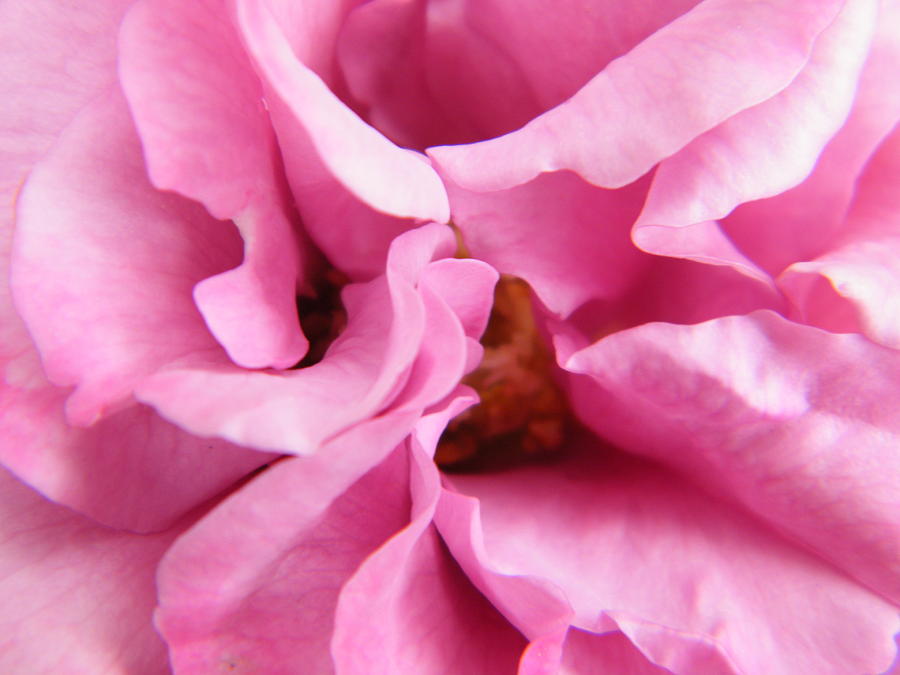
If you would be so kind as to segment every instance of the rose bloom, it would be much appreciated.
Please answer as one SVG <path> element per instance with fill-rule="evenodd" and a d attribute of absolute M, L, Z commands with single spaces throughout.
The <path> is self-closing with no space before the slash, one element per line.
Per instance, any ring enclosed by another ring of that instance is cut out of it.
<path fill-rule="evenodd" d="M 662 674 L 798 675 L 900 673 L 895 638 L 900 624 L 900 4 L 894 0 L 591 0 L 0 0 L 0 188 L 3 192 L 0 433 L 0 670 L 4 673 Z"/>

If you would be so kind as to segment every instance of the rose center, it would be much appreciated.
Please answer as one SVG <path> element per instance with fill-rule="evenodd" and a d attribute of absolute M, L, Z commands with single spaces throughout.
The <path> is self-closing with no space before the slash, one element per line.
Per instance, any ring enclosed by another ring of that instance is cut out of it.
<path fill-rule="evenodd" d="M 440 440 L 435 459 L 444 471 L 461 473 L 497 470 L 528 462 L 549 460 L 558 457 L 573 423 L 564 395 L 553 378 L 556 367 L 553 357 L 538 330 L 533 314 L 529 288 L 524 281 L 504 276 L 497 285 L 492 312 L 482 342 L 485 352 L 480 366 L 462 381 L 478 391 L 481 401 L 451 421 Z"/>
<path fill-rule="evenodd" d="M 308 352 L 293 368 L 297 369 L 312 366 L 321 361 L 329 347 L 345 328 L 347 321 L 347 315 L 341 300 L 341 291 L 348 281 L 344 275 L 329 265 L 322 274 L 317 275 L 315 283 L 309 284 L 297 295 L 297 307 L 300 324 L 309 344 Z"/>

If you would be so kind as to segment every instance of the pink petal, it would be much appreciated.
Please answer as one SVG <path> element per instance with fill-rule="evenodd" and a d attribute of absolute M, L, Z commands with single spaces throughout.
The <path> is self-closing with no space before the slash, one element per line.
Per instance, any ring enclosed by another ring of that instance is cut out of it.
<path fill-rule="evenodd" d="M 142 378 L 170 362 L 197 351 L 218 351 L 193 303 L 190 292 L 196 282 L 233 264 L 238 251 L 236 237 L 197 206 L 173 195 L 159 193 L 147 183 L 139 147 L 120 95 L 116 91 L 87 107 L 67 129 L 52 152 L 36 167 L 20 199 L 11 281 L 17 304 L 41 353 L 48 376 L 55 384 L 78 386 L 66 405 L 69 420 L 83 426 L 128 402 L 132 389 Z"/>
<path fill-rule="evenodd" d="M 0 608 L 0 632 L 0 670 L 7 673 L 168 673 L 165 646 L 152 626 L 152 613 L 156 600 L 154 577 L 157 563 L 178 530 L 147 537 L 109 530 L 42 498 L 0 468 Z"/>
<path fill-rule="evenodd" d="M 566 637 L 563 660 L 559 671 L 560 675 L 602 675 L 611 671 L 623 675 L 662 675 L 672 672 L 659 667 L 649 662 L 622 632 L 611 632 L 598 635 L 577 629 L 570 629 Z"/>
<path fill-rule="evenodd" d="M 623 293 L 652 259 L 636 250 L 629 238 L 629 228 L 638 214 L 646 192 L 646 182 L 642 181 L 622 190 L 610 191 L 594 188 L 569 171 L 542 176 L 529 183 L 503 191 L 484 193 L 468 191 L 448 183 L 454 222 L 462 231 L 466 245 L 472 255 L 489 263 L 500 271 L 526 279 L 544 304 L 557 313 L 565 315 L 590 299 L 611 299 Z"/>
<path fill-rule="evenodd" d="M 266 83 L 276 129 L 281 139 L 289 178 L 302 207 L 303 195 L 298 186 L 314 184 L 328 186 L 329 181 L 336 180 L 362 201 L 377 211 L 404 218 L 444 221 L 448 218 L 446 195 L 439 179 L 424 157 L 397 147 L 361 120 L 334 95 L 320 77 L 297 57 L 271 11 L 259 0 L 234 0 L 238 28 L 254 63 Z M 304 31 L 307 40 L 313 39 L 314 21 L 304 21 L 301 25 L 292 27 L 294 31 Z M 300 144 L 285 144 L 285 135 L 293 141 L 302 140 Z"/>
<path fill-rule="evenodd" d="M 838 332 L 862 332 L 878 343 L 895 348 L 900 347 L 900 262 L 900 198 L 897 188 L 900 183 L 900 129 L 895 129 L 870 162 L 859 182 L 857 198 L 846 224 L 833 249 L 813 261 L 797 263 L 788 268 L 779 282 L 798 309 L 798 317 L 809 323 Z"/>
<path fill-rule="evenodd" d="M 757 312 L 745 317 L 728 317 L 693 326 L 650 324 L 614 334 L 569 357 L 564 367 L 580 375 L 571 377 L 572 399 L 580 419 L 599 434 L 627 450 L 652 457 L 688 473 L 717 494 L 739 504 L 775 528 L 804 543 L 856 579 L 892 599 L 900 599 L 900 487 L 894 478 L 900 471 L 900 459 L 895 451 L 899 429 L 896 416 L 900 362 L 897 354 L 856 335 L 835 335 L 787 321 L 770 312 Z"/>
<path fill-rule="evenodd" d="M 73 4 L 62 6 L 54 0 L 5 1 L 0 7 L 0 79 L 4 84 L 4 104 L 0 109 L 0 140 L 3 150 L 3 161 L 0 165 L 0 295 L 0 313 L 4 318 L 0 328 L 0 354 L 5 355 L 17 342 L 15 337 L 22 329 L 20 321 L 13 317 L 12 301 L 7 288 L 9 254 L 13 229 L 12 224 L 15 200 L 26 175 L 80 108 L 115 81 L 115 49 L 116 29 L 130 0 L 112 1 L 81 6 Z"/>
<path fill-rule="evenodd" d="M 741 203 L 778 194 L 800 183 L 811 171 L 824 146 L 845 121 L 854 99 L 858 77 L 867 53 L 877 14 L 877 0 L 854 0 L 846 4 L 832 24 L 825 28 L 816 41 L 807 64 L 789 86 L 777 95 L 736 115 L 696 139 L 674 156 L 662 162 L 656 172 L 646 205 L 636 225 L 638 234 L 644 225 L 679 227 L 721 218 Z"/>
<path fill-rule="evenodd" d="M 135 406 L 107 416 L 86 430 L 68 426 L 62 411 L 67 392 L 46 383 L 37 358 L 26 339 L 16 360 L 6 366 L 4 383 L 0 390 L 0 460 L 11 470 L 48 497 L 112 527 L 138 531 L 155 531 L 167 528 L 182 515 L 215 496 L 271 457 L 265 454 L 241 448 L 219 440 L 195 438 L 162 419 L 146 406 Z"/>
<path fill-rule="evenodd" d="M 302 357 L 308 346 L 298 326 L 294 296 L 298 272 L 298 243 L 287 218 L 279 175 L 281 168 L 269 119 L 262 101 L 262 89 L 220 0 L 206 0 L 184 4 L 167 0 L 141 0 L 129 12 L 121 32 L 121 77 L 146 153 L 150 176 L 157 188 L 173 190 L 204 203 L 217 219 L 234 218 L 245 240 L 245 261 L 240 267 L 203 282 L 197 289 L 197 302 L 212 331 L 235 362 L 246 367 L 289 367 Z"/>
<path fill-rule="evenodd" d="M 281 372 L 249 372 L 221 362 L 198 360 L 150 377 L 140 386 L 139 398 L 153 405 L 166 417 L 198 435 L 214 435 L 253 447 L 302 454 L 316 453 L 320 445 L 336 434 L 375 415 L 390 412 L 420 414 L 423 409 L 447 395 L 455 387 L 466 367 L 467 345 L 463 329 L 452 309 L 423 282 L 419 290 L 415 286 L 433 259 L 451 254 L 455 245 L 448 227 L 431 224 L 400 236 L 392 246 L 386 275 L 366 284 L 351 285 L 344 289 L 343 301 L 348 314 L 348 325 L 319 363 L 304 369 Z M 484 283 L 482 265 L 472 262 L 457 268 L 462 273 L 477 267 L 480 272 L 457 281 L 473 295 L 489 295 L 490 286 Z"/>
<path fill-rule="evenodd" d="M 338 53 L 353 99 L 361 103 L 373 124 L 399 142 L 412 147 L 479 141 L 512 131 L 567 98 L 610 62 L 697 3 L 693 0 L 653 6 L 638 2 L 593 2 L 589 8 L 578 2 L 530 2 L 526 4 L 501 0 L 452 0 L 436 3 L 376 1 L 363 4 L 348 16 L 338 44 Z"/>
<path fill-rule="evenodd" d="M 752 0 L 707 0 L 664 27 L 608 66 L 567 101 L 516 131 L 500 138 L 471 145 L 433 148 L 428 151 L 446 177 L 464 188 L 477 191 L 501 190 L 524 183 L 542 172 L 569 169 L 597 186 L 618 187 L 628 184 L 703 133 L 737 113 L 777 94 L 795 78 L 806 62 L 816 38 L 834 18 L 843 3 L 833 0 L 781 0 L 761 4 Z"/>
<path fill-rule="evenodd" d="M 652 662 L 673 672 L 766 674 L 880 672 L 894 657 L 893 633 L 900 627 L 897 608 L 840 573 L 829 564 L 781 538 L 744 513 L 702 493 L 691 483 L 646 461 L 628 458 L 589 439 L 559 464 L 514 470 L 489 476 L 453 476 L 454 487 L 476 497 L 481 506 L 485 563 L 512 575 L 528 575 L 559 586 L 575 611 L 573 625 L 593 632 L 620 631 Z M 594 655 L 611 660 L 603 672 L 620 672 L 621 659 L 614 651 Z M 470 521 L 472 541 L 481 540 L 476 521 Z M 448 521 L 439 519 L 442 534 Z"/>
<path fill-rule="evenodd" d="M 359 569 L 343 588 L 337 607 L 332 652 L 338 672 L 347 673 L 441 673 L 445 672 L 484 673 L 512 672 L 525 642 L 471 585 L 446 552 L 431 521 L 440 492 L 440 478 L 430 458 L 437 436 L 414 434 L 410 442 L 410 488 L 412 496 L 412 519 L 410 524 L 364 561 Z M 433 421 L 443 427 L 457 410 L 454 401 L 448 408 L 432 413 L 433 420 L 423 420 L 427 426 Z"/>
<path fill-rule="evenodd" d="M 406 451 L 401 448 L 359 480 L 339 464 L 314 458 L 290 459 L 276 464 L 219 506 L 177 542 L 164 561 L 160 573 L 160 606 L 156 621 L 171 650 L 174 666 L 179 673 L 207 673 L 217 669 L 243 668 L 263 672 L 291 672 L 300 664 L 309 672 L 330 672 L 331 660 L 328 647 L 339 590 L 366 556 L 407 522 L 410 508 Z M 352 439 L 353 445 L 367 442 L 364 436 Z M 353 446 L 344 449 L 359 454 Z"/>
<path fill-rule="evenodd" d="M 856 183 L 864 166 L 881 141 L 891 130 L 900 116 L 900 90 L 883 84 L 895 77 L 900 56 L 900 6 L 883 2 L 879 9 L 876 31 L 856 92 L 854 107 L 848 120 L 822 153 L 812 174 L 800 185 L 777 196 L 740 205 L 723 223 L 724 228 L 739 248 L 770 273 L 776 275 L 793 262 L 815 258 L 832 247 L 834 237 L 845 221 L 847 209 L 855 193 Z"/>

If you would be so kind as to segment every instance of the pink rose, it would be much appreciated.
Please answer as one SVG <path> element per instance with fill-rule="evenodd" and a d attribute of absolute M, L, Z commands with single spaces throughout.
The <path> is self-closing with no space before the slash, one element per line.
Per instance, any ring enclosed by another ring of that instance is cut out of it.
<path fill-rule="evenodd" d="M 895 660 L 900 598 L 900 304 L 900 130 L 900 4 L 887 0 L 713 0 L 667 4 L 420 0 L 195 0 L 106 0 L 98 3 L 9 0 L 0 4 L 3 166 L 0 188 L 16 212 L 1 241 L 11 286 L 3 289 L 0 530 L 0 670 L 6 672 L 519 673 L 883 673 Z M 470 260 L 453 258 L 457 246 L 447 222 L 455 224 Z"/>

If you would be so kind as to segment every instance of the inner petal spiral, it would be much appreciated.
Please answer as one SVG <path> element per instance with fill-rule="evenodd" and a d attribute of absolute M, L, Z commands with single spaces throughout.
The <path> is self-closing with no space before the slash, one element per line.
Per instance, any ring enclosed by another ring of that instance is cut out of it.
<path fill-rule="evenodd" d="M 558 456 L 574 423 L 565 398 L 553 377 L 555 361 L 538 330 L 533 314 L 530 289 L 524 281 L 511 277 L 502 277 L 496 288 L 494 303 L 488 326 L 481 341 L 485 351 L 481 365 L 462 381 L 478 392 L 481 402 L 452 420 L 440 440 L 435 459 L 443 470 L 451 472 L 472 472 L 497 470 L 526 462 L 552 459 Z"/>

